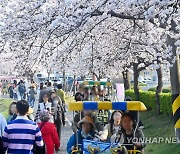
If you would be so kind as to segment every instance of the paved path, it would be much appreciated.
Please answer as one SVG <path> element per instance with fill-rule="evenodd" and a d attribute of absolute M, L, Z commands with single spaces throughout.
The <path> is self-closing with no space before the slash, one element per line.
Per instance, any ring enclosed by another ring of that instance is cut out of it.
<path fill-rule="evenodd" d="M 71 128 L 68 122 L 66 122 L 66 126 L 62 128 L 61 144 L 60 151 L 58 154 L 66 154 L 67 153 L 66 150 L 66 146 L 69 138 L 73 133 Z M 66 118 L 70 121 L 72 121 L 72 113 L 70 112 L 66 112 Z"/>

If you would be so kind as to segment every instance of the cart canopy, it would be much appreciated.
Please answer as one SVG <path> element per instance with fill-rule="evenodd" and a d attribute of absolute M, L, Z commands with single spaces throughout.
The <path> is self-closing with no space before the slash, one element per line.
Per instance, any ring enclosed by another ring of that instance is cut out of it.
<path fill-rule="evenodd" d="M 111 87 L 112 85 L 112 83 L 110 82 L 94 81 L 84 81 L 83 84 L 84 85 L 88 86 L 86 85 L 94 86 L 92 85 L 96 86 L 103 85 L 104 86 Z"/>
<path fill-rule="evenodd" d="M 69 102 L 68 107 L 70 112 L 71 111 L 75 111 L 92 110 L 118 110 L 127 111 L 125 110 L 134 111 L 146 111 L 147 109 L 146 107 L 142 102 L 138 101 L 132 101 L 118 102 L 102 101 L 79 101 L 77 102 Z"/>

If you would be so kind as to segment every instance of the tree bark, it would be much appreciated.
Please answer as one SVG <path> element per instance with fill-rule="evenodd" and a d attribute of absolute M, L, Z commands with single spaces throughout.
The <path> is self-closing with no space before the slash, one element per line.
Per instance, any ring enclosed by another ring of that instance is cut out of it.
<path fill-rule="evenodd" d="M 75 96 L 77 87 L 76 75 L 74 75 L 73 86 L 73 96 Z"/>
<path fill-rule="evenodd" d="M 176 50 L 177 52 L 177 47 L 175 45 L 175 40 L 169 36 L 167 38 L 167 44 L 171 46 L 172 47 L 172 51 L 173 55 L 172 56 L 172 60 L 175 56 L 176 57 L 176 61 L 173 63 L 173 67 L 170 68 L 170 76 L 172 91 L 172 102 L 174 105 L 174 102 L 176 99 L 180 94 L 180 81 L 179 64 L 179 55 L 178 57 Z M 178 126 L 176 126 L 177 122 L 178 121 L 180 117 L 179 116 L 179 111 L 177 108 L 177 112 L 176 110 L 174 114 L 173 112 L 174 120 L 176 128 L 175 129 L 175 134 L 177 139 L 177 143 L 179 143 L 180 145 L 180 127 Z M 175 27 L 173 24 L 172 27 Z"/>
<path fill-rule="evenodd" d="M 66 79 L 65 70 L 63 70 L 63 89 L 65 92 L 66 88 Z"/>
<path fill-rule="evenodd" d="M 130 80 L 129 73 L 128 69 L 127 69 L 122 72 L 124 84 L 125 91 L 126 90 L 130 89 Z"/>
<path fill-rule="evenodd" d="M 158 86 L 156 88 L 155 103 L 156 101 L 156 114 L 159 115 L 160 115 L 160 96 L 159 95 L 162 91 L 163 84 L 162 77 L 162 70 L 161 66 L 155 71 L 157 71 L 158 79 Z"/>
<path fill-rule="evenodd" d="M 48 70 L 48 80 L 50 80 L 50 72 Z"/>
<path fill-rule="evenodd" d="M 96 77 L 97 80 L 100 81 L 100 79 L 98 75 L 94 72 L 93 71 L 93 76 Z"/>
<path fill-rule="evenodd" d="M 133 64 L 134 78 L 134 91 L 136 98 L 137 102 L 138 101 L 140 100 L 139 89 L 139 85 L 138 80 L 140 71 L 138 69 L 138 64 L 136 63 Z"/>

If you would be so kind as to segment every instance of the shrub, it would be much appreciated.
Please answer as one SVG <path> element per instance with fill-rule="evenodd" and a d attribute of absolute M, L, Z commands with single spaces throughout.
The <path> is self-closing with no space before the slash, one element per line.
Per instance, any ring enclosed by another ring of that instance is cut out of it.
<path fill-rule="evenodd" d="M 147 86 L 147 84 L 145 83 L 139 83 L 139 86 Z"/>
<path fill-rule="evenodd" d="M 171 93 L 171 89 L 169 88 L 163 88 L 162 93 Z"/>
<path fill-rule="evenodd" d="M 155 92 L 148 91 L 150 92 L 144 91 L 140 91 L 140 101 L 141 101 L 146 105 L 147 109 L 152 110 L 150 109 L 155 110 Z"/>
<path fill-rule="evenodd" d="M 171 93 L 171 89 L 169 88 L 163 88 L 162 91 L 162 93 Z M 156 92 L 156 87 L 151 87 L 153 88 L 149 88 L 148 91 L 151 91 Z"/>
<path fill-rule="evenodd" d="M 140 101 L 144 103 L 148 110 L 152 110 L 151 109 L 155 111 L 156 110 L 155 97 L 155 92 L 149 91 L 140 91 Z M 171 115 L 172 113 L 172 105 L 171 94 L 169 93 L 161 93 L 160 96 L 160 109 L 161 113 Z M 125 96 L 129 96 L 134 100 L 136 100 L 136 98 L 133 90 L 126 90 L 125 95 Z"/>
<path fill-rule="evenodd" d="M 126 90 L 125 92 L 125 96 L 129 96 L 133 99 L 131 100 L 136 100 L 136 98 L 135 94 L 133 90 Z"/>
<path fill-rule="evenodd" d="M 147 90 L 150 91 L 156 92 L 156 88 L 154 87 L 150 88 Z"/>
<path fill-rule="evenodd" d="M 170 93 L 161 93 L 160 96 L 160 109 L 161 113 L 162 113 L 170 115 L 172 114 L 172 98 Z"/>

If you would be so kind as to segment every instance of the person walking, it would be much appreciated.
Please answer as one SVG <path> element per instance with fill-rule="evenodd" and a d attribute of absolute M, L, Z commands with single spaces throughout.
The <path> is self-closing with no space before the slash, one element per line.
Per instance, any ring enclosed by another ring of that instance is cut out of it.
<path fill-rule="evenodd" d="M 18 91 L 20 96 L 20 100 L 23 100 L 25 96 L 26 90 L 25 84 L 24 84 L 23 80 L 20 80 L 18 87 Z"/>
<path fill-rule="evenodd" d="M 2 139 L 2 135 L 7 124 L 5 119 L 3 115 L 0 113 L 0 154 L 4 154 L 5 153 L 3 149 L 4 149 L 3 146 Z"/>
<path fill-rule="evenodd" d="M 63 108 L 61 99 L 57 96 L 55 96 L 52 101 L 53 105 L 54 113 L 54 123 L 56 126 L 59 138 L 61 138 L 61 130 L 62 126 L 65 126 L 65 115 L 64 108 Z"/>
<path fill-rule="evenodd" d="M 49 91 L 50 94 L 53 90 L 52 83 L 50 82 L 48 82 L 47 86 L 47 90 Z"/>
<path fill-rule="evenodd" d="M 58 84 L 57 86 L 58 90 L 57 88 L 56 93 L 60 98 L 62 102 L 64 109 L 64 111 L 66 111 L 65 108 L 65 93 L 62 89 L 62 84 Z"/>
<path fill-rule="evenodd" d="M 17 82 L 18 81 L 14 80 L 13 87 L 13 98 L 14 100 L 18 100 L 18 89 Z"/>
<path fill-rule="evenodd" d="M 31 85 L 29 92 L 29 103 L 32 108 L 34 108 L 34 103 L 36 99 L 37 90 L 36 92 L 35 87 L 34 85 Z"/>
<path fill-rule="evenodd" d="M 43 101 L 43 96 L 45 95 L 49 95 L 49 91 L 47 90 L 47 86 L 45 85 L 42 84 L 44 83 L 40 84 L 40 88 L 39 97 L 39 101 L 37 102 L 42 103 Z"/>
<path fill-rule="evenodd" d="M 13 83 L 11 83 L 8 89 L 10 99 L 11 98 L 13 98 Z"/>
<path fill-rule="evenodd" d="M 50 121 L 53 122 L 54 122 L 53 117 L 53 113 L 54 115 L 53 110 L 52 104 L 53 103 L 49 102 L 49 97 L 46 93 L 43 97 L 43 102 L 39 103 L 37 112 L 36 113 L 35 121 L 38 122 L 39 122 L 40 118 L 39 120 L 39 115 L 40 111 L 47 110 L 48 110 L 49 114 L 51 114 L 51 116 Z"/>
<path fill-rule="evenodd" d="M 2 94 L 5 95 L 7 94 L 8 88 L 8 81 L 6 80 L 5 79 L 3 83 L 2 81 Z"/>
<path fill-rule="evenodd" d="M 50 118 L 49 112 L 46 110 L 43 111 L 40 111 L 39 116 L 39 117 L 41 121 L 42 122 L 38 124 L 41 129 L 42 135 L 43 141 L 44 139 L 45 147 L 46 147 L 45 150 L 46 154 L 54 154 L 54 148 L 56 152 L 58 152 L 60 145 L 60 141 L 58 136 L 56 127 L 53 123 L 49 122 Z"/>
<path fill-rule="evenodd" d="M 30 120 L 28 120 L 27 115 L 29 109 L 29 105 L 27 101 L 23 100 L 19 100 L 21 101 L 18 101 L 16 106 L 17 108 L 17 115 L 18 115 L 16 119 L 8 123 L 8 124 L 5 128 L 2 139 L 4 148 L 4 150 L 8 152 L 6 153 L 21 154 L 31 154 L 34 152 L 32 152 L 34 144 L 35 144 L 39 147 L 43 147 L 43 142 L 41 132 L 37 124 L 34 122 Z"/>

